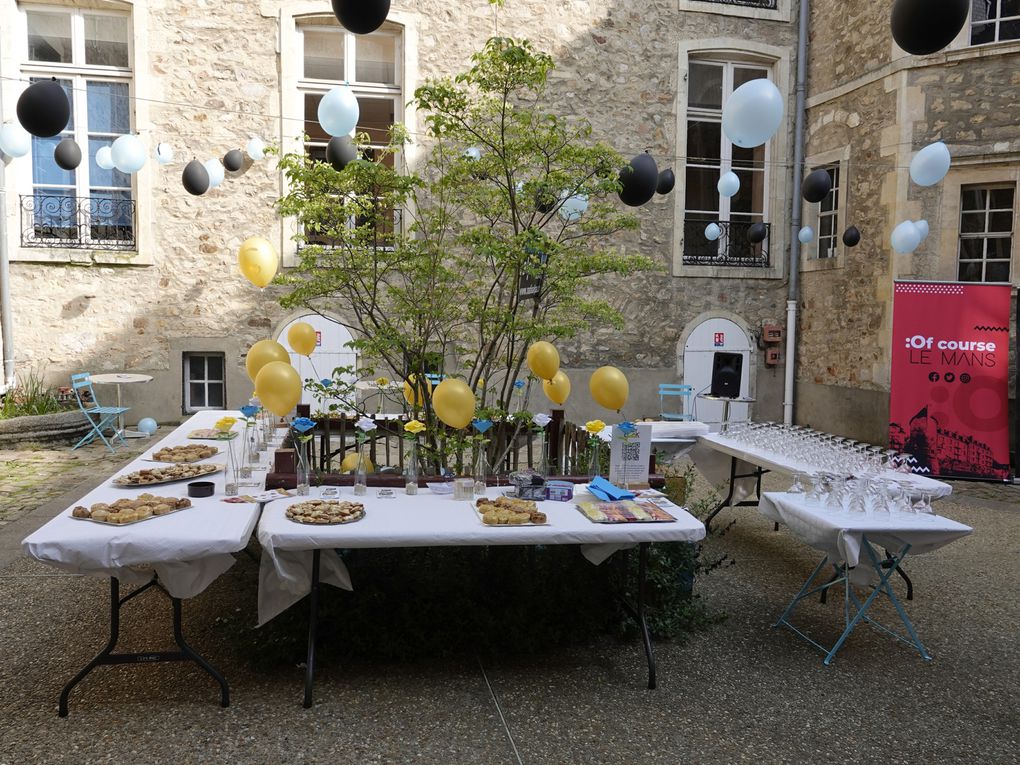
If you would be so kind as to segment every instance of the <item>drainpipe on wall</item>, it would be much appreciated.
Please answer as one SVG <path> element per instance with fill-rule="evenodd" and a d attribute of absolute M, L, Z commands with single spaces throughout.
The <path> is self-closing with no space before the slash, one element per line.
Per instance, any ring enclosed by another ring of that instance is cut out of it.
<path fill-rule="evenodd" d="M 12 318 L 10 291 L 10 280 L 6 217 L 8 207 L 6 195 L 5 163 L 0 159 L 0 342 L 2 342 L 3 362 L 3 379 L 0 385 L 0 391 L 4 392 L 14 387 L 15 381 L 15 372 Z M 3 114 L 2 86 L 0 88 L 0 114 Z"/>
<path fill-rule="evenodd" d="M 798 236 L 801 225 L 801 189 L 803 173 L 808 36 L 808 25 L 810 10 L 810 0 L 799 0 L 797 64 L 795 91 L 795 126 L 792 188 L 791 241 L 788 269 L 787 334 L 785 365 L 784 404 L 783 402 L 784 423 L 792 425 L 794 416 L 794 404 L 797 309 L 799 298 L 799 275 L 800 243 Z"/>

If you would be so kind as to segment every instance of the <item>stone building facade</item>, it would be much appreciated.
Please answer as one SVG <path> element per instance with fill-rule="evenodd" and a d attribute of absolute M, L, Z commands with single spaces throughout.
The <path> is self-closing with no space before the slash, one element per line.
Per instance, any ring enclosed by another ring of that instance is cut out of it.
<path fill-rule="evenodd" d="M 3 120 L 13 119 L 15 102 L 29 77 L 55 76 L 73 83 L 78 144 L 91 146 L 87 168 L 70 179 L 48 167 L 43 143 L 25 158 L 5 158 L 3 206 L 14 312 L 13 345 L 19 371 L 41 369 L 51 382 L 64 384 L 72 371 L 129 371 L 151 374 L 153 383 L 123 389 L 132 416 L 174 421 L 196 406 L 188 383 L 206 406 L 238 407 L 251 393 L 243 355 L 256 339 L 280 336 L 299 315 L 281 310 L 276 289 L 257 290 L 238 275 L 235 255 L 242 240 L 265 235 L 279 248 L 284 267 L 294 264 L 293 224 L 274 213 L 284 182 L 272 159 L 252 163 L 200 198 L 182 190 L 181 171 L 187 160 L 217 158 L 256 135 L 287 150 L 298 148 L 309 97 L 326 90 L 341 57 L 360 95 L 365 126 L 375 129 L 392 118 L 420 131 L 418 116 L 406 106 L 417 83 L 466 68 L 470 55 L 494 34 L 527 37 L 556 60 L 550 94 L 558 111 L 588 118 L 596 136 L 629 156 L 648 149 L 662 166 L 676 169 L 677 189 L 639 209 L 640 229 L 619 238 L 619 247 L 648 254 L 663 266 L 659 273 L 598 285 L 622 311 L 628 322 L 622 333 L 598 327 L 560 348 L 575 385 L 567 416 L 579 420 L 598 414 L 585 385 L 587 371 L 608 362 L 628 371 L 633 389 L 629 417 L 658 413 L 657 384 L 691 377 L 693 339 L 712 320 L 740 335 L 758 419 L 781 418 L 783 367 L 765 365 L 761 327 L 783 322 L 789 240 L 792 116 L 763 152 L 742 161 L 719 136 L 717 104 L 744 78 L 768 75 L 792 105 L 797 8 L 790 0 L 570 0 L 558 3 L 511 0 L 498 13 L 484 0 L 394 0 L 388 24 L 371 40 L 342 35 L 325 0 L 256 0 L 248 3 L 199 0 L 0 1 L 0 67 Z M 867 86 L 870 106 L 840 104 L 860 95 L 812 103 L 812 152 L 829 151 L 825 130 L 851 130 L 852 117 L 895 119 L 898 98 L 883 79 Z M 701 181 L 740 160 L 748 178 L 748 197 L 732 202 L 733 243 L 706 253 L 701 229 L 712 214 Z M 126 128 L 136 132 L 150 148 L 150 161 L 131 179 L 99 171 L 94 151 Z M 829 376 L 812 340 L 803 344 L 804 386 L 861 383 L 864 390 L 882 389 L 881 358 L 862 357 L 852 376 L 841 368 Z M 107 239 L 84 211 L 72 225 L 33 207 L 44 196 L 75 199 L 76 210 L 103 195 L 130 201 L 126 212 L 106 213 Z M 746 253 L 738 227 L 760 219 L 772 224 L 764 252 Z M 847 330 L 883 331 L 883 310 L 870 304 L 860 315 L 844 319 Z M 825 308 L 818 282 L 851 274 L 848 268 L 805 278 L 805 301 Z M 880 179 L 856 195 L 880 208 L 891 193 Z M 876 132 L 859 146 L 892 167 L 902 162 L 884 154 Z M 175 161 L 162 167 L 151 160 L 151 149 L 162 141 L 175 148 Z M 868 299 L 880 297 L 879 264 L 869 259 L 866 270 Z M 816 62 L 814 93 L 838 89 L 849 74 L 821 89 L 827 65 Z M 904 70 L 888 77 L 923 77 L 924 71 Z M 824 122 L 826 109 L 844 116 Z M 920 79 L 909 93 L 924 92 Z"/>
<path fill-rule="evenodd" d="M 1017 184 L 1020 179 L 1020 27 L 993 3 L 973 0 L 971 18 L 947 49 L 929 56 L 909 56 L 891 40 L 888 4 L 812 0 L 807 111 L 806 169 L 829 167 L 838 169 L 837 233 L 854 224 L 863 232 L 860 245 L 851 249 L 839 242 L 827 252 L 816 243 L 803 248 L 801 260 L 802 290 L 797 372 L 798 421 L 880 443 L 887 438 L 892 322 L 892 289 L 896 279 L 994 281 L 1011 283 L 1014 307 L 1020 276 L 1020 254 L 1014 240 L 1020 224 Z M 945 181 L 925 189 L 910 182 L 908 168 L 914 152 L 938 139 L 946 143 L 954 160 Z M 889 237 L 896 224 L 905 219 L 929 221 L 929 237 L 911 254 L 894 254 Z M 965 209 L 982 204 L 995 211 L 979 231 L 962 220 L 961 202 Z M 1011 382 L 1016 370 L 1015 315 L 1011 320 Z M 804 205 L 805 223 L 817 222 L 818 207 Z M 971 257 L 987 240 L 990 258 Z"/>

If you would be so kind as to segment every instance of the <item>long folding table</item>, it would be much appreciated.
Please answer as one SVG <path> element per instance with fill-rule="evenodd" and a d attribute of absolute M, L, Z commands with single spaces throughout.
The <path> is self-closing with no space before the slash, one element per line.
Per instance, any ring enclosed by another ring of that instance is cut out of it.
<path fill-rule="evenodd" d="M 174 513 L 126 525 L 108 525 L 71 517 L 73 506 L 111 503 L 122 497 L 133 498 L 144 492 L 166 497 L 186 498 L 188 481 L 124 488 L 112 484 L 115 477 L 141 469 L 168 465 L 149 461 L 152 452 L 162 447 L 191 443 L 186 434 L 196 429 L 209 427 L 228 411 L 199 412 L 85 496 L 23 540 L 23 550 L 29 557 L 72 573 L 110 578 L 110 634 L 105 648 L 64 686 L 59 698 L 59 715 L 67 716 L 69 692 L 99 665 L 189 660 L 196 663 L 216 680 L 221 690 L 221 706 L 229 706 L 229 687 L 220 673 L 190 647 L 183 635 L 181 601 L 198 595 L 235 563 L 233 554 L 245 549 L 258 519 L 258 504 L 224 502 L 224 471 L 201 478 L 216 484 L 213 497 L 191 499 L 192 506 Z M 179 651 L 131 653 L 114 652 L 118 641 L 121 607 L 150 588 L 160 590 L 169 597 L 172 609 L 174 638 Z M 202 462 L 226 464 L 228 455 L 221 453 Z M 125 596 L 120 595 L 121 584 L 140 586 Z M 234 427 L 237 431 L 244 425 L 239 421 Z"/>
<path fill-rule="evenodd" d="M 422 489 L 418 495 L 408 496 L 399 490 L 395 498 L 382 498 L 370 487 L 368 496 L 354 497 L 348 489 L 340 498 L 362 502 L 366 510 L 364 519 L 343 525 L 305 525 L 286 518 L 286 507 L 305 498 L 296 497 L 270 502 L 264 509 L 257 534 L 263 548 L 259 592 L 259 622 L 264 623 L 305 596 L 310 594 L 310 617 L 304 698 L 305 708 L 312 705 L 320 584 L 325 583 L 352 590 L 351 576 L 336 551 L 340 549 L 402 547 L 578 544 L 583 555 L 594 564 L 601 563 L 619 549 L 639 547 L 637 600 L 635 604 L 624 603 L 641 628 L 648 667 L 648 688 L 656 686 L 654 659 L 644 613 L 644 588 L 649 546 L 655 542 L 695 542 L 705 538 L 704 524 L 679 507 L 670 504 L 663 507 L 677 519 L 673 522 L 653 523 L 601 524 L 591 522 L 570 502 L 539 501 L 539 509 L 547 515 L 547 525 L 495 526 L 483 524 L 470 502 Z M 503 489 L 490 488 L 486 495 L 495 499 Z M 595 499 L 582 493 L 574 499 Z"/>

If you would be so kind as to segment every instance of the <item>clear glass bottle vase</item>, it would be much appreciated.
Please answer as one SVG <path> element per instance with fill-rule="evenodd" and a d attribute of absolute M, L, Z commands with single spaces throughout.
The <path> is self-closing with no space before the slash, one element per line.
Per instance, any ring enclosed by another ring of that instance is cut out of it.
<path fill-rule="evenodd" d="M 358 496 L 363 496 L 367 494 L 367 461 L 368 457 L 365 442 L 359 438 L 358 441 L 358 458 L 354 481 L 354 494 Z"/>
<path fill-rule="evenodd" d="M 296 471 L 296 494 L 302 496 L 307 496 L 310 492 L 310 475 L 307 442 L 299 439 L 295 439 Z"/>
<path fill-rule="evenodd" d="M 227 496 L 237 496 L 239 493 L 239 474 L 237 458 L 233 438 L 226 437 L 222 439 L 224 448 L 227 454 L 227 464 L 225 469 L 224 486 L 224 494 Z"/>
<path fill-rule="evenodd" d="M 588 476 L 589 480 L 592 480 L 601 474 L 601 451 L 602 443 L 600 439 L 596 438 L 592 440 Z"/>
<path fill-rule="evenodd" d="M 418 491 L 418 458 L 417 441 L 409 441 L 408 448 L 405 458 L 405 467 L 404 471 L 405 481 L 405 490 L 408 495 L 415 495 Z"/>
<path fill-rule="evenodd" d="M 473 475 L 474 473 L 474 487 L 473 491 L 476 496 L 485 496 L 487 485 L 488 463 L 486 452 L 484 446 L 480 446 L 475 457 Z"/>

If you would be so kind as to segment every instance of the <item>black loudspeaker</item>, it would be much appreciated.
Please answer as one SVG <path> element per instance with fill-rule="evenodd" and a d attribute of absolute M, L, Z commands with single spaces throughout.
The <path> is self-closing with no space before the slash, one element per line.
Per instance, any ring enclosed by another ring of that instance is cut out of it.
<path fill-rule="evenodd" d="M 738 398 L 740 394 L 742 371 L 743 355 L 738 353 L 715 352 L 714 356 L 710 391 L 711 395 L 724 398 Z"/>

